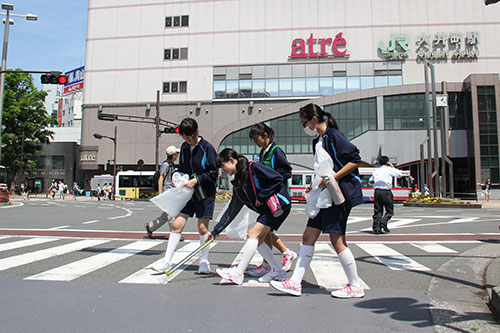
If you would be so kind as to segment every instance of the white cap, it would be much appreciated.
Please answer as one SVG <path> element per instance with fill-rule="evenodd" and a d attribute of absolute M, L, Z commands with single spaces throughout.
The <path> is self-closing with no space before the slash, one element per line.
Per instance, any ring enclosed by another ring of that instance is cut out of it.
<path fill-rule="evenodd" d="M 170 146 L 166 149 L 166 154 L 168 155 L 172 155 L 176 153 L 179 153 L 180 151 L 180 149 L 176 148 L 176 147 L 172 145 Z"/>

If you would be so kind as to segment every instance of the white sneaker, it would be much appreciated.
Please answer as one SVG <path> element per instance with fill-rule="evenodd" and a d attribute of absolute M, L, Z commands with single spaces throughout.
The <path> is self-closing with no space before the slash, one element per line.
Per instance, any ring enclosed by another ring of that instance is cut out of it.
<path fill-rule="evenodd" d="M 297 254 L 293 251 L 292 250 L 288 250 L 289 254 L 285 254 L 283 255 L 282 266 L 283 270 L 287 272 L 290 270 L 293 263 L 297 258 Z"/>
<path fill-rule="evenodd" d="M 151 266 L 151 269 L 160 273 L 164 273 L 171 268 L 171 265 L 163 260 L 161 260 L 161 261 Z"/>
<path fill-rule="evenodd" d="M 232 268 L 222 269 L 220 268 L 216 269 L 216 273 L 222 278 L 231 282 L 235 284 L 240 285 L 243 283 L 244 278 L 243 274 L 239 273 L 235 268 L 236 267 L 230 267 Z"/>
<path fill-rule="evenodd" d="M 266 274 L 271 270 L 271 266 L 266 262 L 263 262 L 263 263 L 255 268 L 255 269 L 248 271 L 248 274 L 253 277 L 260 277 Z"/>
<path fill-rule="evenodd" d="M 200 261 L 199 267 L 198 270 L 198 274 L 210 274 L 210 265 L 208 261 Z"/>
<path fill-rule="evenodd" d="M 365 296 L 364 291 L 362 286 L 357 287 L 349 284 L 347 284 L 344 288 L 334 291 L 330 294 L 334 297 L 341 298 L 361 298 Z"/>
<path fill-rule="evenodd" d="M 287 278 L 287 276 L 286 271 L 285 271 L 281 269 L 280 271 L 276 271 L 273 269 L 266 274 L 258 279 L 259 282 L 267 283 L 274 280 L 278 281 L 282 281 L 282 280 Z"/>

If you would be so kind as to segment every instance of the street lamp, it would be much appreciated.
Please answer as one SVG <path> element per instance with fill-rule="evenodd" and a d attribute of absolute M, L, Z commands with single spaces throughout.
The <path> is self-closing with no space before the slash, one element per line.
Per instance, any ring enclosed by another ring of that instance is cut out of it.
<path fill-rule="evenodd" d="M 105 138 L 112 140 L 114 145 L 113 170 L 113 200 L 115 199 L 115 195 L 116 187 L 115 189 L 116 175 L 116 154 L 117 134 L 117 128 L 115 125 L 114 130 L 114 137 L 103 135 L 96 133 L 93 134 L 94 138 L 99 139 L 99 140 Z"/>
<path fill-rule="evenodd" d="M 10 13 L 15 7 L 11 4 L 2 3 L 1 8 L 7 12 L 0 12 L 0 16 L 1 15 L 7 16 L 4 20 L 4 34 L 2 56 L 1 66 L 0 83 L 0 163 L 2 156 L 2 142 L 1 138 L 3 103 L 4 88 L 6 64 L 7 51 L 9 30 L 9 26 L 14 24 L 14 21 L 10 18 L 11 16 L 18 17 L 23 17 L 30 21 L 36 21 L 38 17 L 34 14 L 29 14 L 23 15 Z"/>

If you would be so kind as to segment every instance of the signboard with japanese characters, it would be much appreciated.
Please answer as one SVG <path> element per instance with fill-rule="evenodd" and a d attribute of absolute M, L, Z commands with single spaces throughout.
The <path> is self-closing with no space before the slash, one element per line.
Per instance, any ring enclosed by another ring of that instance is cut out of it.
<path fill-rule="evenodd" d="M 417 60 L 433 59 L 433 60 L 450 58 L 455 59 L 473 59 L 479 57 L 479 33 L 475 31 L 459 32 L 454 31 L 450 32 L 422 33 L 416 36 L 414 40 L 416 47 L 414 51 Z M 388 60 L 398 60 L 405 59 L 410 57 L 410 51 L 411 37 L 407 34 L 392 34 L 388 46 L 382 41 L 379 42 L 379 50 L 383 57 Z"/>
<path fill-rule="evenodd" d="M 67 72 L 64 74 L 68 76 L 68 80 L 64 87 L 64 93 L 67 93 L 75 91 L 82 90 L 83 89 L 84 73 L 84 66 L 83 66 Z"/>

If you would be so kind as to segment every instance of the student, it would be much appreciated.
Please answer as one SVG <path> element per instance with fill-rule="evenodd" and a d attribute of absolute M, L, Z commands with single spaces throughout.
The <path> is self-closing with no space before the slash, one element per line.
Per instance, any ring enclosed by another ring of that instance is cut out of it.
<path fill-rule="evenodd" d="M 234 175 L 233 186 L 233 196 L 228 208 L 219 222 L 209 234 L 208 238 L 214 238 L 230 224 L 244 205 L 260 214 L 257 221 L 248 233 L 248 238 L 244 246 L 240 263 L 235 267 L 224 269 L 219 268 L 215 271 L 220 277 L 240 286 L 243 282 L 244 273 L 257 250 L 271 266 L 271 271 L 257 279 L 261 282 L 268 282 L 272 280 L 281 280 L 287 277 L 285 272 L 274 256 L 272 251 L 264 241 L 269 232 L 277 230 L 289 214 L 291 207 L 290 198 L 282 177 L 278 172 L 258 162 L 253 162 L 249 164 L 247 159 L 230 148 L 226 148 L 217 156 L 217 165 L 230 175 Z M 278 217 L 274 217 L 266 202 L 274 194 L 278 198 L 283 213 Z"/>
<path fill-rule="evenodd" d="M 160 166 L 158 182 L 158 194 L 162 193 L 170 188 L 174 187 L 172 180 L 172 176 L 175 171 L 175 161 L 176 161 L 180 151 L 179 149 L 172 145 L 167 148 L 166 151 L 167 158 Z M 167 212 L 163 212 L 160 216 L 153 220 L 145 224 L 145 228 L 149 239 L 153 237 L 152 233 L 168 222 L 171 230 L 171 226 L 170 224 L 173 217 L 168 216 Z"/>
<path fill-rule="evenodd" d="M 292 168 L 283 151 L 274 141 L 274 130 L 262 122 L 252 126 L 249 133 L 250 139 L 261 149 L 259 157 L 259 162 L 264 164 L 264 165 L 277 171 L 283 178 L 283 182 L 288 190 L 288 179 L 291 178 L 291 172 Z M 297 254 L 293 251 L 287 248 L 277 235 L 271 231 L 268 234 L 265 240 L 266 244 L 272 249 L 273 245 L 283 254 L 282 262 L 282 266 L 285 271 L 290 271 L 293 261 L 297 258 Z M 271 266 L 265 261 L 253 270 L 249 271 L 248 274 L 255 277 L 263 276 L 271 270 Z"/>
<path fill-rule="evenodd" d="M 346 201 L 339 205 L 332 204 L 329 208 L 321 209 L 317 216 L 309 219 L 303 235 L 303 241 L 292 277 L 279 282 L 271 281 L 271 286 L 280 291 L 297 296 L 301 296 L 301 282 L 313 256 L 315 243 L 322 232 L 330 234 L 330 240 L 338 256 L 340 262 L 348 279 L 348 283 L 344 288 L 332 292 L 331 296 L 343 298 L 364 297 L 364 291 L 358 275 L 355 261 L 351 250 L 347 247 L 345 235 L 348 217 L 352 208 L 362 203 L 363 199 L 360 180 L 357 174 L 357 168 L 361 161 L 357 147 L 347 140 L 340 131 L 334 118 L 315 104 L 309 104 L 299 109 L 300 120 L 306 133 L 311 136 L 320 136 L 313 141 L 314 153 L 318 148 L 323 147 L 331 157 L 334 164 L 334 177 L 338 182 Z M 324 180 L 320 186 L 325 187 Z"/>
<path fill-rule="evenodd" d="M 152 269 L 159 272 L 166 272 L 170 267 L 175 250 L 181 238 L 181 234 L 186 224 L 188 217 L 193 217 L 195 213 L 198 220 L 198 229 L 200 236 L 200 244 L 203 244 L 207 239 L 208 235 L 209 220 L 212 219 L 214 210 L 216 189 L 216 180 L 218 176 L 218 170 L 216 166 L 216 160 L 217 154 L 213 146 L 207 141 L 198 135 L 198 124 L 193 118 L 186 118 L 180 123 L 179 132 L 185 142 L 181 145 L 178 171 L 182 173 L 190 175 L 191 179 L 183 186 L 190 188 L 194 188 L 194 194 L 192 198 L 175 218 L 172 226 L 164 259 L 160 262 L 152 267 Z M 210 269 L 208 258 L 209 246 L 201 251 L 201 256 L 198 274 L 210 274 Z"/>

